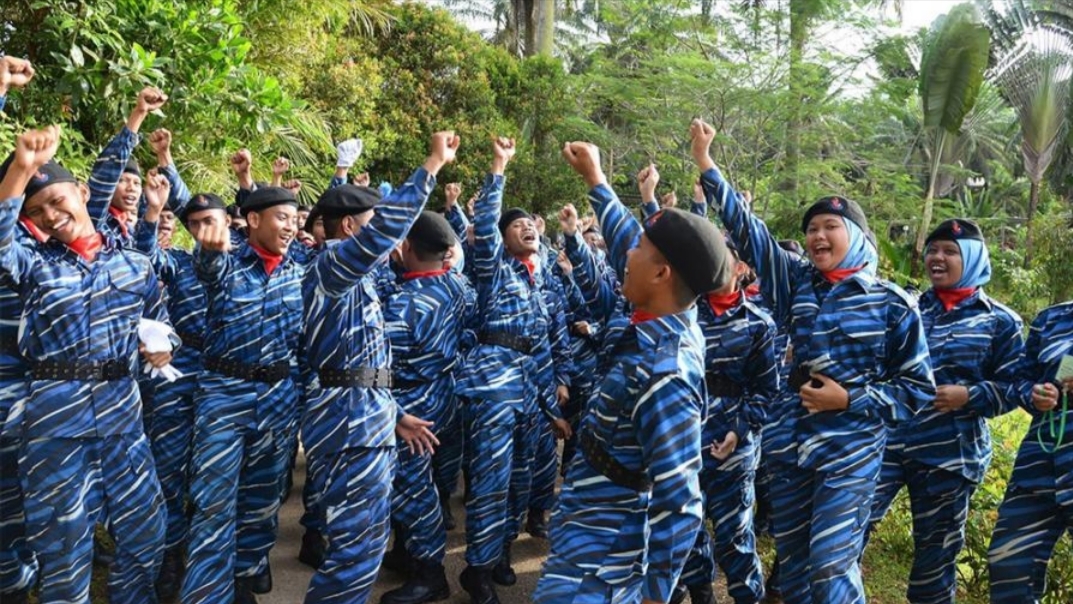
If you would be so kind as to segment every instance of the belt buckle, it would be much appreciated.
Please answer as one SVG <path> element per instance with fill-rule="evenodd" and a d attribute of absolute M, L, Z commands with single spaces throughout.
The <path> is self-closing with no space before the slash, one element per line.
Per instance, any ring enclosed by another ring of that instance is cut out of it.
<path fill-rule="evenodd" d="M 100 365 L 101 378 L 105 380 L 112 380 L 121 378 L 124 375 L 123 366 L 120 361 L 112 359 L 104 362 Z"/>

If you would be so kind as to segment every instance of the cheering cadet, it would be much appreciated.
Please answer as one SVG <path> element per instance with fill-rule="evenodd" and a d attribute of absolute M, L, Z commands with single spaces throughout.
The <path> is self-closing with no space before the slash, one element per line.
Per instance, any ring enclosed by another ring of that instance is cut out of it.
<path fill-rule="evenodd" d="M 139 350 L 137 327 L 140 318 L 168 321 L 159 286 L 145 255 L 122 248 L 110 234 L 96 231 L 87 210 L 88 189 L 51 159 L 60 143 L 58 127 L 21 134 L 0 185 L 0 269 L 26 302 L 18 348 L 29 363 L 32 377 L 26 399 L 15 405 L 22 442 L 19 464 L 25 501 L 27 533 L 40 565 L 40 603 L 88 601 L 95 522 L 103 521 L 116 543 L 116 557 L 108 580 L 111 602 L 153 602 L 153 584 L 162 551 L 164 526 L 163 503 L 142 421 L 138 391 L 132 376 Z M 13 241 L 20 209 L 49 240 L 34 249 Z M 147 183 L 147 195 L 167 196 L 167 182 L 158 176 Z M 170 352 L 142 354 L 153 367 L 162 367 L 170 361 Z"/>
<path fill-rule="evenodd" d="M 622 280 L 622 294 L 634 309 L 628 317 L 614 296 L 606 296 L 599 310 L 602 318 L 629 326 L 609 331 L 605 358 L 606 372 L 593 395 L 579 429 L 580 452 L 571 463 L 551 525 L 551 550 L 534 597 L 537 603 L 664 602 L 669 600 L 701 523 L 702 511 L 698 474 L 702 463 L 701 429 L 704 412 L 704 338 L 696 323 L 695 297 L 722 287 L 728 278 L 728 254 L 718 230 L 704 219 L 672 209 L 661 211 L 639 225 L 606 183 L 595 146 L 569 142 L 562 153 L 591 189 L 589 194 L 610 248 L 609 259 Z M 577 237 L 576 218 L 564 229 L 568 243 Z"/>
<path fill-rule="evenodd" d="M 762 570 L 753 527 L 754 480 L 759 462 L 759 436 L 770 402 L 778 393 L 778 374 L 774 348 L 775 326 L 769 315 L 751 302 L 739 284 L 750 271 L 748 265 L 740 261 L 736 246 L 730 243 L 732 278 L 720 291 L 708 293 L 698 304 L 698 321 L 706 343 L 705 360 L 708 410 L 702 440 L 712 448 L 704 460 L 700 478 L 706 515 L 714 527 L 714 540 L 702 528 L 671 603 L 682 603 L 688 591 L 692 604 L 715 604 L 713 589 L 717 562 L 727 579 L 728 592 L 737 604 L 755 604 L 764 597 Z M 639 173 L 637 178 L 643 202 L 642 213 L 647 216 L 659 211 L 654 195 L 660 179 L 656 165 L 650 165 Z M 700 204 L 694 199 L 690 211 L 707 220 L 707 208 L 702 195 Z"/>
<path fill-rule="evenodd" d="M 884 517 L 898 491 L 907 486 L 913 515 L 914 558 L 906 599 L 915 604 L 941 604 L 954 602 L 958 553 L 962 549 L 971 496 L 984 476 L 991 457 L 991 440 L 986 420 L 1016 408 L 1022 388 L 1019 374 L 1024 358 L 1023 324 L 1016 313 L 986 296 L 982 288 L 990 279 L 991 269 L 987 248 L 979 227 L 969 220 L 956 219 L 943 222 L 927 237 L 924 264 L 933 287 L 922 295 L 920 305 L 938 390 L 933 403 L 890 432 L 871 516 L 872 529 Z"/>
<path fill-rule="evenodd" d="M 29 588 L 35 583 L 36 560 L 25 539 L 25 521 L 21 488 L 19 484 L 18 455 L 20 439 L 14 424 L 4 428 L 14 403 L 26 399 L 28 384 L 28 368 L 18 349 L 18 331 L 23 305 L 16 289 L 5 285 L 0 285 L 0 601 L 21 604 L 27 601 Z M 34 70 L 29 62 L 13 57 L 0 57 L 0 109 L 3 108 L 9 87 L 22 88 L 33 78 Z M 20 220 L 16 228 L 15 235 L 16 243 L 35 246 L 38 242 L 25 225 L 30 222 Z"/>
<path fill-rule="evenodd" d="M 995 604 L 1041 603 L 1046 587 L 1047 566 L 1059 538 L 1066 532 L 1073 532 L 1073 421 L 1073 409 L 1068 400 L 1073 381 L 1068 368 L 1073 354 L 1073 303 L 1065 302 L 1043 310 L 1032 323 L 1026 346 L 1026 361 L 1021 377 L 1027 382 L 1022 388 L 1021 404 L 1032 416 L 1032 421 L 1020 448 L 998 516 L 989 550 L 990 601 Z"/>
<path fill-rule="evenodd" d="M 300 283 L 303 269 L 286 254 L 296 230 L 296 202 L 289 190 L 265 186 L 250 193 L 241 209 L 249 225 L 249 240 L 232 254 L 227 226 L 216 224 L 200 231 L 193 264 L 208 301 L 200 390 L 195 394 L 195 422 L 190 491 L 194 509 L 190 530 L 187 572 L 181 589 L 183 602 L 254 602 L 254 594 L 272 590 L 267 556 L 275 540 L 280 500 L 280 482 L 289 461 L 288 429 L 296 419 L 297 388 L 292 373 L 296 363 L 302 306 Z"/>
<path fill-rule="evenodd" d="M 935 388 L 920 316 L 914 301 L 903 290 L 876 277 L 877 252 L 859 205 L 839 197 L 825 197 L 809 207 L 801 221 L 810 260 L 798 259 L 781 249 L 761 220 L 745 211 L 736 191 L 726 182 L 708 153 L 715 130 L 697 119 L 692 123 L 693 150 L 710 206 L 716 211 L 747 263 L 756 270 L 776 323 L 789 323 L 795 364 L 789 379 L 790 388 L 771 411 L 780 420 L 764 429 L 762 446 L 771 463 L 774 519 L 782 595 L 786 602 L 860 603 L 866 601 L 858 563 L 890 423 L 908 420 L 915 411 L 935 399 Z"/>
<path fill-rule="evenodd" d="M 463 329 L 476 317 L 476 297 L 462 276 L 445 267 L 445 256 L 458 240 L 444 216 L 426 210 L 418 217 L 400 248 L 405 269 L 399 289 L 385 304 L 385 329 L 391 345 L 393 373 L 393 393 L 402 411 L 441 426 L 455 413 L 451 408 L 455 403 L 453 370 L 458 357 Z M 408 582 L 400 588 L 383 595 L 382 604 L 418 604 L 448 597 L 448 586 L 443 564 L 447 534 L 442 522 L 440 499 L 434 482 L 431 456 L 399 449 L 392 499 L 392 521 L 405 526 L 405 546 L 413 561 Z"/>
<path fill-rule="evenodd" d="M 471 257 L 483 320 L 478 336 L 479 343 L 466 358 L 458 378 L 458 394 L 468 399 L 463 408 L 466 437 L 465 459 L 470 481 L 466 506 L 466 566 L 460 582 L 476 604 L 493 604 L 499 602 L 492 579 L 511 584 L 513 576 L 508 550 L 503 547 L 516 535 L 528 501 L 533 456 L 539 420 L 538 405 L 554 418 L 560 411 L 547 403 L 537 385 L 538 363 L 535 354 L 540 346 L 546 346 L 551 322 L 542 291 L 542 274 L 534 262 L 539 262 L 539 242 L 534 223 L 525 211 L 517 208 L 501 213 L 505 168 L 515 152 L 514 140 L 501 138 L 494 140 L 494 160 L 476 205 L 475 240 Z M 568 423 L 556 416 L 557 430 L 564 434 L 569 431 Z"/>
<path fill-rule="evenodd" d="M 403 185 L 383 200 L 375 189 L 346 184 L 328 189 L 317 202 L 329 240 L 310 267 L 302 283 L 305 306 L 304 341 L 310 365 L 316 374 L 301 422 L 302 441 L 326 518 L 327 556 L 311 580 L 305 601 L 309 604 L 327 602 L 366 603 L 387 544 L 391 486 L 396 458 L 396 432 L 421 455 L 436 442 L 429 423 L 402 412 L 391 394 L 390 353 L 384 330 L 384 320 L 375 286 L 377 268 L 384 263 L 420 213 L 440 169 L 454 159 L 460 141 L 452 132 L 442 132 L 432 136 L 430 155 Z"/>

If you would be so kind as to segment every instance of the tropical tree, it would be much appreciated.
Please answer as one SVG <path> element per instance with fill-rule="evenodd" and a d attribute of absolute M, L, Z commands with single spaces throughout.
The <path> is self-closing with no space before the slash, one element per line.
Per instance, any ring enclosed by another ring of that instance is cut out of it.
<path fill-rule="evenodd" d="M 974 106 L 984 79 L 984 72 L 987 66 L 990 35 L 988 28 L 984 26 L 975 7 L 970 4 L 962 4 L 936 19 L 929 32 L 922 52 L 919 88 L 923 109 L 923 126 L 933 145 L 929 155 L 929 176 L 923 211 L 913 251 L 913 273 L 918 274 L 925 239 L 930 227 L 934 209 L 934 200 L 945 147 L 960 131 L 965 117 Z"/>

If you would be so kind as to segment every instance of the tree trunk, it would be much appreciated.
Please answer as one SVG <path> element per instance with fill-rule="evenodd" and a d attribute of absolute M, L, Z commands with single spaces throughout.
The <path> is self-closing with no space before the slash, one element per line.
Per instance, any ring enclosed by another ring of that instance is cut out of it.
<path fill-rule="evenodd" d="M 919 278 L 922 274 L 921 269 L 924 244 L 930 229 L 930 224 L 933 215 L 934 197 L 939 168 L 940 168 L 943 148 L 947 137 L 947 132 L 940 128 L 936 134 L 937 138 L 931 160 L 931 168 L 928 187 L 925 198 L 922 218 L 918 229 L 911 259 L 910 275 L 914 278 Z"/>
<path fill-rule="evenodd" d="M 787 136 L 785 148 L 784 176 L 781 189 L 787 193 L 793 201 L 798 201 L 798 185 L 800 154 L 800 143 L 802 123 L 802 107 L 804 103 L 805 89 L 803 64 L 805 47 L 808 37 L 809 24 L 813 11 L 811 5 L 817 0 L 790 0 L 790 38 L 789 73 L 790 109 L 787 124 Z"/>
<path fill-rule="evenodd" d="M 526 56 L 533 56 L 537 55 L 552 56 L 554 52 L 556 11 L 556 0 L 534 0 L 534 12 L 532 21 L 534 30 L 534 42 L 532 46 L 527 46 Z"/>
<path fill-rule="evenodd" d="M 1037 211 L 1040 191 L 1040 179 L 1033 179 L 1031 182 L 1029 206 L 1026 222 L 1026 249 L 1023 268 L 1027 269 L 1031 267 L 1034 240 L 1033 233 L 1033 225 L 1034 217 Z"/>

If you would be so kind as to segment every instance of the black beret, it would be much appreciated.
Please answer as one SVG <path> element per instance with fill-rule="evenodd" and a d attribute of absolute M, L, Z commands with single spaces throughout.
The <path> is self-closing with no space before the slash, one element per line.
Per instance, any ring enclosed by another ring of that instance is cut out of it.
<path fill-rule="evenodd" d="M 802 220 L 801 226 L 802 232 L 807 232 L 809 223 L 814 216 L 824 214 L 833 214 L 841 216 L 853 222 L 866 234 L 870 234 L 866 217 L 860 206 L 854 201 L 839 196 L 828 196 L 817 201 L 807 210 Z"/>
<path fill-rule="evenodd" d="M 27 184 L 24 193 L 25 199 L 29 199 L 39 192 L 52 185 L 63 183 L 78 183 L 77 179 L 73 175 L 73 174 L 53 160 L 51 160 L 39 168 L 35 174 L 31 178 Z M 0 174 L 0 180 L 6 175 L 8 163 L 6 162 Z"/>
<path fill-rule="evenodd" d="M 457 238 L 448 221 L 440 214 L 428 211 L 423 211 L 416 220 L 408 233 L 407 238 L 412 243 L 417 245 L 422 249 L 432 252 L 444 252 L 449 249 L 457 242 Z"/>
<path fill-rule="evenodd" d="M 668 208 L 655 213 L 643 222 L 645 235 L 665 257 L 676 273 L 695 294 L 699 296 L 719 289 L 728 283 L 731 277 L 731 255 L 727 248 L 723 235 L 713 223 L 697 215 L 673 208 Z"/>
<path fill-rule="evenodd" d="M 258 188 L 247 196 L 240 209 L 243 216 L 247 215 L 251 212 L 258 212 L 279 205 L 288 204 L 297 207 L 297 201 L 293 194 L 290 190 L 280 187 L 267 186 L 267 187 Z"/>
<path fill-rule="evenodd" d="M 965 219 L 959 218 L 945 221 L 938 225 L 928 236 L 924 244 L 927 245 L 934 240 L 946 240 L 953 241 L 971 239 L 982 241 L 983 243 L 984 239 L 981 229 L 975 222 Z"/>
<path fill-rule="evenodd" d="M 241 210 L 240 206 L 236 203 L 228 206 L 225 208 L 228 216 L 232 218 L 237 218 L 241 217 Z"/>
<path fill-rule="evenodd" d="M 133 174 L 139 177 L 142 177 L 142 173 L 139 165 L 135 159 L 131 158 L 127 162 L 123 170 L 123 173 Z"/>
<path fill-rule="evenodd" d="M 321 217 L 320 210 L 317 206 L 313 206 L 310 210 L 310 212 L 302 228 L 303 231 L 312 234 L 316 221 Z"/>
<path fill-rule="evenodd" d="M 498 223 L 499 232 L 504 232 L 509 225 L 515 221 L 522 218 L 532 219 L 533 217 L 523 209 L 515 207 L 507 210 L 503 213 Z"/>
<path fill-rule="evenodd" d="M 381 199 L 380 192 L 374 188 L 349 184 L 343 184 L 324 191 L 318 201 L 316 207 L 319 211 L 320 215 L 327 219 L 340 218 L 350 215 L 359 214 L 373 209 Z"/>
<path fill-rule="evenodd" d="M 217 209 L 226 210 L 227 206 L 220 197 L 211 193 L 200 193 L 193 196 L 176 216 L 185 224 L 190 214 L 210 210 Z"/>

